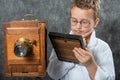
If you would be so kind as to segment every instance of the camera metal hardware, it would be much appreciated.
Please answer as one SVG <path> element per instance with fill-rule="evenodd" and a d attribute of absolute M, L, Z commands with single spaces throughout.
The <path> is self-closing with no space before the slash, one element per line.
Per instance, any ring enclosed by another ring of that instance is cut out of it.
<path fill-rule="evenodd" d="M 24 38 L 20 38 L 15 42 L 14 47 L 14 52 L 16 56 L 20 57 L 24 57 L 31 54 L 33 50 L 33 46 L 35 43 L 35 41 L 32 41 Z"/>

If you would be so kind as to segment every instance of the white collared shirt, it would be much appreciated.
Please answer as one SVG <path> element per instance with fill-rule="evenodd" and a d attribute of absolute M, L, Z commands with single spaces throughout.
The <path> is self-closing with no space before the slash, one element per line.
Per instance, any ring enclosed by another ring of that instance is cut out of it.
<path fill-rule="evenodd" d="M 110 48 L 107 43 L 106 43 L 100 39 L 95 37 L 95 31 L 93 31 L 91 37 L 90 36 L 90 41 L 87 47 L 92 51 L 93 55 L 98 67 L 97 71 L 95 75 L 95 80 L 115 80 L 115 71 L 114 66 L 112 53 Z M 49 59 L 49 64 L 47 70 L 47 71 L 49 75 L 52 79 L 56 80 L 60 79 L 61 80 L 90 80 L 90 77 L 88 72 L 86 68 L 86 67 L 81 64 L 77 64 L 69 62 L 59 61 L 55 53 L 54 49 L 53 48 L 51 55 Z"/>

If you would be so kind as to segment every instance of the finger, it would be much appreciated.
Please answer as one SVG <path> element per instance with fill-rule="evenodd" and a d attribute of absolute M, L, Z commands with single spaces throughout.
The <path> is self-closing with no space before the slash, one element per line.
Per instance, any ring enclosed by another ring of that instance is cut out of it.
<path fill-rule="evenodd" d="M 87 56 L 92 55 L 92 54 L 91 50 L 87 48 L 83 49 L 79 48 L 79 52 L 82 52 L 80 53 L 84 55 L 82 56 Z"/>
<path fill-rule="evenodd" d="M 83 62 L 84 58 L 84 57 L 77 52 L 78 51 L 73 50 L 74 54 L 76 58 L 76 60 L 77 58 L 80 63 Z"/>
<path fill-rule="evenodd" d="M 93 56 L 92 51 L 90 49 L 86 48 L 85 47 L 86 53 L 87 54 L 91 56 Z"/>
<path fill-rule="evenodd" d="M 74 54 L 76 58 L 80 63 L 84 65 L 85 64 L 87 63 L 88 57 L 85 55 L 83 56 L 79 54 L 79 53 L 75 51 Z"/>
<path fill-rule="evenodd" d="M 91 50 L 86 47 L 85 50 L 87 52 L 91 52 Z"/>
<path fill-rule="evenodd" d="M 86 48 L 87 44 L 86 38 L 83 38 L 84 45 Z"/>
<path fill-rule="evenodd" d="M 85 55 L 84 51 L 80 48 L 74 48 L 74 49 L 79 55 L 84 56 L 85 56 Z"/>
<path fill-rule="evenodd" d="M 80 55 L 76 53 L 74 54 L 77 60 L 78 60 L 81 64 L 84 60 L 83 56 L 80 56 Z"/>

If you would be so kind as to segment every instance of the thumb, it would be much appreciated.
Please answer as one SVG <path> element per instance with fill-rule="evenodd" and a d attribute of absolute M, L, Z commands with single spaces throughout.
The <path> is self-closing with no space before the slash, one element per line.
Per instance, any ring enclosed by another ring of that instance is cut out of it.
<path fill-rule="evenodd" d="M 89 48 L 85 47 L 85 50 L 91 52 L 91 50 Z"/>

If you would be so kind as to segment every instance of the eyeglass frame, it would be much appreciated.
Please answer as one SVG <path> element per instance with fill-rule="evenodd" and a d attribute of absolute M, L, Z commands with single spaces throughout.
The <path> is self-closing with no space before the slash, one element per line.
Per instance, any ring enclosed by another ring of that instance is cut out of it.
<path fill-rule="evenodd" d="M 76 18 L 72 17 L 71 17 L 70 16 L 70 21 L 72 26 L 76 26 L 78 23 L 83 27 L 88 28 L 90 24 L 91 24 L 89 20 L 84 19 L 80 21 L 79 22 Z M 77 22 L 74 22 L 76 24 L 72 25 L 72 21 L 73 22 L 71 19 L 73 19 Z M 82 26 L 85 25 L 87 26 Z M 84 23 L 84 21 L 85 21 L 85 22 Z M 87 21 L 87 22 L 86 23 L 86 21 Z"/>

